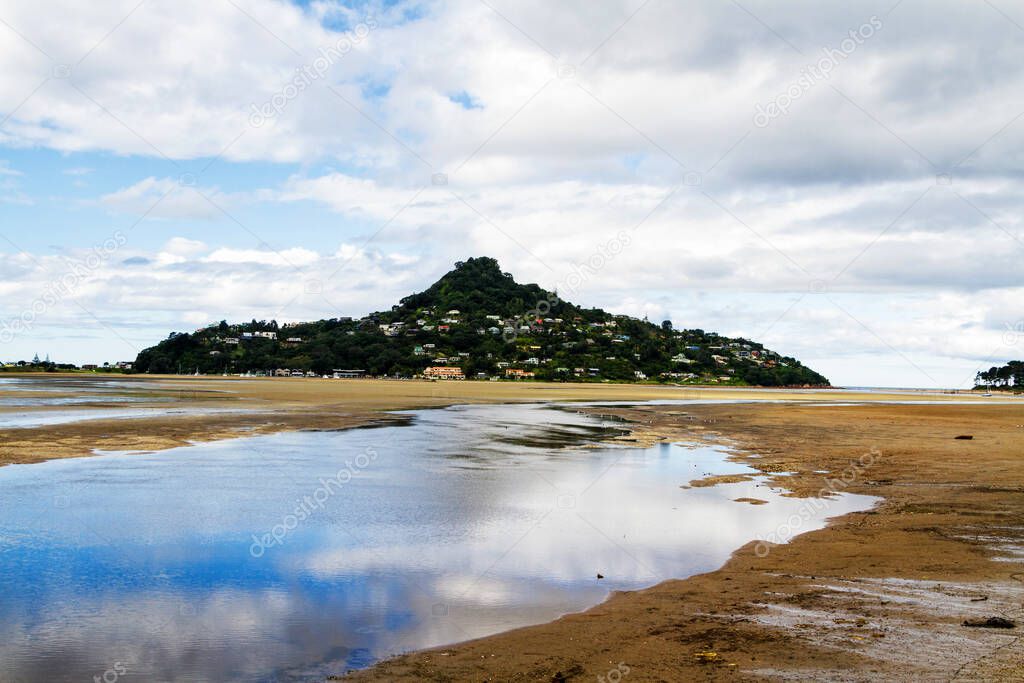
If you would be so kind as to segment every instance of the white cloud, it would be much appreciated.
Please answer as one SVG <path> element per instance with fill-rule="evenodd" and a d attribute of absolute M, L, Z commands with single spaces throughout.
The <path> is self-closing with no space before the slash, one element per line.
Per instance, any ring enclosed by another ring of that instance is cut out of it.
<path fill-rule="evenodd" d="M 1024 76 L 1019 30 L 989 6 L 966 12 L 955 2 L 784 3 L 703 1 L 641 4 L 633 0 L 549 2 L 452 0 L 421 4 L 411 20 L 402 4 L 358 10 L 325 1 L 304 8 L 271 0 L 247 1 L 244 14 L 230 3 L 189 0 L 173 4 L 125 2 L 83 6 L 62 0 L 56 4 L 9 2 L 3 17 L 41 49 L 13 36 L 0 44 L 6 77 L 0 82 L 0 110 L 11 116 L 0 129 L 0 144 L 72 153 L 86 150 L 164 160 L 169 168 L 107 193 L 96 201 L 112 212 L 182 221 L 216 221 L 243 201 L 332 211 L 349 233 L 364 229 L 374 242 L 351 238 L 332 254 L 274 236 L 280 251 L 178 241 L 136 256 L 153 268 L 118 262 L 97 284 L 95 305 L 118 316 L 187 323 L 186 312 L 265 318 L 273 308 L 305 301 L 307 279 L 325 278 L 340 265 L 353 276 L 330 296 L 361 307 L 384 306 L 471 254 L 495 255 L 520 278 L 555 286 L 625 230 L 631 243 L 581 284 L 579 300 L 641 314 L 668 315 L 731 333 L 764 334 L 828 365 L 866 353 L 911 354 L 969 364 L 996 349 L 1002 328 L 1024 318 L 1019 305 L 1024 189 L 1020 181 Z M 828 79 L 817 79 L 763 128 L 755 124 L 755 109 L 800 83 L 805 68 L 874 16 L 882 27 L 844 58 Z M 193 178 L 213 158 L 233 171 L 232 162 L 288 162 L 300 170 L 280 186 L 244 187 L 227 193 Z M 358 24 L 371 12 L 374 27 L 331 62 L 324 75 L 289 93 L 289 82 L 344 36 L 321 25 L 327 16 Z M 0 161 L 0 201 L 28 203 L 19 171 Z M 3 300 L 16 303 L 21 280 L 38 284 L 39 273 L 22 257 L 3 260 L 16 284 Z M 273 114 L 253 127 L 252 107 L 276 102 Z M 295 318 L 329 313 L 312 303 L 294 305 Z M 62 172 L 80 178 L 91 169 L 76 165 Z M 827 296 L 851 305 L 844 314 Z"/>
<path fill-rule="evenodd" d="M 280 251 L 262 250 L 249 250 L 220 248 L 214 251 L 204 258 L 203 261 L 213 263 L 250 264 L 256 264 L 282 266 L 288 266 L 296 268 L 309 265 L 319 260 L 319 255 L 315 252 L 301 248 L 293 248 Z"/>
<path fill-rule="evenodd" d="M 207 246 L 203 242 L 180 237 L 174 237 L 165 244 L 162 251 L 171 254 L 188 257 L 197 255 L 207 250 Z"/>
<path fill-rule="evenodd" d="M 148 177 L 132 185 L 102 196 L 99 201 L 111 211 L 149 218 L 208 219 L 219 217 L 230 203 L 230 199 L 214 188 L 196 187 L 192 178 L 180 179 Z"/>
<path fill-rule="evenodd" d="M 326 2 L 313 11 L 269 0 L 246 3 L 245 14 L 230 4 L 188 0 L 172 5 L 146 4 L 90 53 L 97 40 L 134 7 L 129 2 L 97 7 L 47 7 L 76 21 L 47 23 L 35 3 L 12 3 L 6 17 L 55 59 L 56 65 L 22 40 L 6 40 L 0 54 L 12 66 L 0 92 L 8 112 L 61 64 L 71 64 L 70 78 L 52 78 L 19 108 L 3 130 L 9 143 L 43 145 L 65 151 L 94 149 L 186 159 L 223 153 L 225 159 L 295 161 L 332 156 L 382 171 L 424 174 L 432 167 L 451 172 L 486 141 L 469 164 L 457 172 L 468 181 L 525 180 L 595 171 L 613 173 L 621 156 L 644 155 L 664 164 L 667 152 L 697 170 L 707 170 L 741 135 L 752 130 L 755 107 L 789 88 L 805 66 L 887 7 L 814 8 L 800 1 L 782 7 L 751 2 L 749 8 L 802 50 L 800 55 L 737 6 L 715 2 L 651 3 L 637 10 L 636 2 L 571 3 L 499 2 L 494 6 L 521 31 L 482 3 L 464 0 L 428 4 L 419 20 L 397 22 L 405 8 L 376 9 L 375 27 L 331 64 L 325 75 L 286 100 L 280 114 L 256 129 L 248 124 L 251 107 L 268 101 L 342 36 L 322 28 L 321 17 L 339 6 Z M 882 19 L 883 28 L 767 128 L 754 130 L 747 151 L 731 156 L 720 169 L 747 179 L 805 181 L 814 176 L 860 178 L 949 170 L 1010 121 L 1023 105 L 1017 31 L 989 7 L 965 16 L 956 3 L 905 4 Z M 956 170 L 977 173 L 987 163 L 1010 169 L 1017 162 L 996 147 L 985 146 Z M 450 95 L 465 92 L 480 106 L 463 109 Z M 1011 128 L 1001 133 L 1004 144 L 1024 134 Z M 571 78 L 559 78 L 558 66 L 574 68 Z M 425 164 L 391 138 L 398 136 Z M 941 167 L 932 170 L 915 150 Z"/>

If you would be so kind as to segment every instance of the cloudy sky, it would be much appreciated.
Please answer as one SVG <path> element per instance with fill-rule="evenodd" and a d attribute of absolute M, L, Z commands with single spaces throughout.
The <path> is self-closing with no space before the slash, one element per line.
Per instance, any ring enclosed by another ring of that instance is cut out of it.
<path fill-rule="evenodd" d="M 125 361 L 172 330 L 185 331 L 222 318 L 296 320 L 364 314 L 428 285 L 458 260 L 491 255 L 520 280 L 539 282 L 575 302 L 750 338 L 800 358 L 841 385 L 969 386 L 976 370 L 1024 355 L 1024 180 L 1024 8 L 1008 0 L 808 2 L 637 0 L 474 0 L 430 1 L 136 0 L 95 3 L 0 1 L 0 360 L 41 355 L 72 362 Z"/>

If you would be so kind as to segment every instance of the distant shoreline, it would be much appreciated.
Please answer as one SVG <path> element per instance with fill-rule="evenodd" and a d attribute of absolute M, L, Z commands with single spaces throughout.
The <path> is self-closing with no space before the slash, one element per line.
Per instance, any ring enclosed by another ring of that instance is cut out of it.
<path fill-rule="evenodd" d="M 301 378 L 247 378 L 219 376 L 48 374 L 29 373 L 21 376 L 37 380 L 52 379 L 73 386 L 49 387 L 46 397 L 76 396 L 75 382 L 96 379 L 123 386 L 135 395 L 153 399 L 131 404 L 138 408 L 168 408 L 168 402 L 192 412 L 126 419 L 100 419 L 28 428 L 0 428 L 0 465 L 93 455 L 94 451 L 157 451 L 186 445 L 195 441 L 209 441 L 305 429 L 338 429 L 384 423 L 394 418 L 390 411 L 447 406 L 464 403 L 544 402 L 560 401 L 575 402 L 714 399 L 719 400 L 839 402 L 861 401 L 952 400 L 966 396 L 922 392 L 894 393 L 832 389 L 784 389 L 773 387 L 682 387 L 667 385 L 607 383 L 484 382 L 354 379 L 331 381 Z M 43 412 L 51 408 L 0 405 L 0 425 L 4 414 L 19 412 Z M 110 407 L 98 397 L 95 402 L 59 407 L 64 412 Z M 5 389 L 0 382 L 0 397 L 14 398 L 32 395 L 30 391 Z M 981 396 L 972 396 L 970 400 L 985 403 Z M 208 414 L 195 414 L 211 408 Z"/>

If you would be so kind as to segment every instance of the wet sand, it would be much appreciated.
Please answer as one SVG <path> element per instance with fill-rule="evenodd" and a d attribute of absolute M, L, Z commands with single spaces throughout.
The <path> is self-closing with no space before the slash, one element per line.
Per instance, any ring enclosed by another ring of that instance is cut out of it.
<path fill-rule="evenodd" d="M 875 509 L 838 518 L 824 530 L 806 533 L 783 545 L 748 544 L 718 571 L 615 596 L 587 612 L 469 643 L 405 655 L 351 675 L 351 680 L 523 681 L 622 680 L 632 681 L 727 680 L 1022 680 L 1024 666 L 1024 405 L 957 397 L 971 404 L 895 405 L 877 401 L 948 398 L 934 395 L 682 389 L 658 386 L 229 379 L 160 379 L 151 395 L 177 394 L 176 405 L 244 409 L 240 413 L 81 422 L 33 429 L 0 430 L 0 464 L 91 454 L 95 450 L 155 450 L 201 440 L 292 429 L 351 427 L 396 419 L 383 411 L 474 402 L 573 400 L 741 399 L 760 402 L 683 406 L 599 407 L 593 410 L 630 420 L 634 431 L 620 439 L 624 444 L 704 440 L 732 446 L 737 458 L 774 477 L 772 484 L 808 499 L 812 515 L 829 515 L 818 496 L 826 488 L 881 497 Z M 1019 624 L 1015 629 L 968 628 L 965 619 L 1007 618 Z M 680 486 L 715 485 L 713 479 L 676 483 Z M 826 402 L 875 401 L 862 405 L 819 405 Z M 757 498 L 734 503 L 752 506 Z"/>
<path fill-rule="evenodd" d="M 90 390 L 96 381 L 116 388 L 133 399 L 132 408 L 188 412 L 124 419 L 100 419 L 34 428 L 0 428 L 0 465 L 91 455 L 95 451 L 155 451 L 204 441 L 298 429 L 333 429 L 386 423 L 397 419 L 384 411 L 447 406 L 462 403 L 501 402 L 673 400 L 686 399 L 793 400 L 806 401 L 839 400 L 882 400 L 887 395 L 851 392 L 700 388 L 647 385 L 489 382 L 452 382 L 263 378 L 95 375 L 30 375 L 24 377 L 43 380 L 45 390 L 16 390 L 0 384 L 0 398 L 75 398 Z M 108 408 L 125 409 L 124 403 L 111 403 L 98 394 L 93 402 L 58 407 L 64 413 Z M 0 405 L 0 414 L 48 412 L 48 407 Z M 895 394 L 887 398 L 902 400 L 944 400 L 952 397 L 929 394 Z M 210 414 L 195 414 L 207 408 Z"/>
<path fill-rule="evenodd" d="M 817 680 L 1020 681 L 1024 674 L 1024 406 L 882 405 L 831 407 L 785 404 L 721 405 L 643 407 L 613 411 L 638 425 L 633 440 L 693 439 L 732 443 L 737 457 L 763 472 L 776 473 L 773 483 L 800 496 L 818 495 L 824 487 L 883 498 L 873 510 L 837 518 L 825 529 L 800 535 L 785 545 L 748 544 L 718 571 L 615 596 L 596 608 L 549 623 L 454 646 L 406 655 L 353 674 L 344 680 L 531 681 L 621 680 L 632 681 L 731 680 Z M 962 622 L 996 616 L 1017 622 L 1015 629 L 973 628 Z"/>

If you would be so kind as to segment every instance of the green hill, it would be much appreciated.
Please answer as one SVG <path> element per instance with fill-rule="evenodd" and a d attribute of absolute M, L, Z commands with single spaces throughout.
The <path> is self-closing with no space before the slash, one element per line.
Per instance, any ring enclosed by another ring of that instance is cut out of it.
<path fill-rule="evenodd" d="M 428 289 L 404 298 L 389 311 L 374 313 L 359 319 L 343 318 L 283 325 L 267 320 L 232 325 L 225 321 L 191 333 L 176 333 L 138 355 L 135 371 L 154 373 L 299 373 L 331 374 L 335 369 L 360 369 L 371 375 L 410 377 L 422 374 L 427 367 L 459 367 L 467 378 L 503 378 L 519 370 L 538 379 L 573 381 L 659 381 L 677 383 L 746 384 L 772 386 L 791 385 L 828 385 L 828 380 L 792 358 L 783 357 L 747 339 L 732 339 L 698 329 L 675 330 L 668 320 L 660 325 L 595 309 L 583 309 L 534 284 L 519 284 L 491 258 L 480 257 L 461 262 Z"/>
<path fill-rule="evenodd" d="M 976 389 L 989 389 L 1010 390 L 1018 392 L 1024 391 L 1024 360 L 1009 361 L 1006 365 L 998 367 L 994 366 L 985 371 L 979 371 L 976 375 Z"/>

